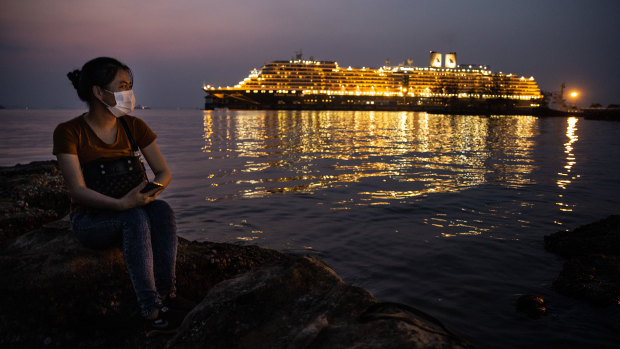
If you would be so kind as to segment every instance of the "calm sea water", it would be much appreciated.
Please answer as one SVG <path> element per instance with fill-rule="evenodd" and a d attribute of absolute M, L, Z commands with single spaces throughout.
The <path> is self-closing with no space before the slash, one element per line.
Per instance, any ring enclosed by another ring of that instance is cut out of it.
<path fill-rule="evenodd" d="M 543 249 L 543 236 L 561 230 L 566 230 L 619 213 L 620 179 L 620 123 L 585 120 L 581 118 L 539 118 L 528 116 L 454 116 L 409 112 L 140 110 L 135 112 L 159 134 L 158 142 L 174 175 L 173 183 L 161 197 L 169 201 L 176 210 L 180 235 L 189 239 L 257 245 L 293 253 L 314 255 L 329 263 L 346 282 L 365 288 L 382 300 L 406 303 L 428 312 L 479 345 L 503 348 L 542 347 L 584 348 L 617 346 L 620 315 L 617 308 L 597 309 L 560 295 L 551 290 L 551 283 L 561 269 L 563 260 Z M 80 114 L 75 110 L 0 110 L 0 166 L 51 159 L 51 133 L 56 124 Z M 515 311 L 514 301 L 525 292 L 541 295 L 548 303 L 549 315 L 535 321 Z"/>

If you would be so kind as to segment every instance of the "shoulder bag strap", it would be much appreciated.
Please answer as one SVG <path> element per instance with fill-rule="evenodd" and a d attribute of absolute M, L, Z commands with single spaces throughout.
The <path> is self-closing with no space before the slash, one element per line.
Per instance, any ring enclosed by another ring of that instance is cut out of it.
<path fill-rule="evenodd" d="M 132 150 L 136 159 L 138 159 L 138 162 L 142 171 L 145 180 L 146 178 L 145 169 L 142 158 L 142 155 L 139 148 L 135 142 L 130 131 L 126 121 L 121 117 L 118 118 L 122 125 L 128 137 L 131 147 Z"/>
<path fill-rule="evenodd" d="M 128 138 L 131 145 L 131 148 L 134 153 L 136 153 L 140 150 L 139 149 L 134 140 L 128 126 L 126 121 L 121 117 L 118 118 L 122 125 Z"/>

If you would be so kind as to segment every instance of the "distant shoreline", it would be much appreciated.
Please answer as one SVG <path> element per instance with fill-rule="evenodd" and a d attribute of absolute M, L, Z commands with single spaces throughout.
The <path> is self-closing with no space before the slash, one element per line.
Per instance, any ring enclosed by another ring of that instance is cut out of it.
<path fill-rule="evenodd" d="M 540 117 L 566 117 L 570 116 L 583 117 L 586 119 L 597 120 L 620 121 L 620 108 L 585 108 L 575 112 L 562 111 L 543 107 L 523 108 L 454 107 L 445 107 L 413 106 L 406 108 L 399 106 L 391 106 L 387 105 L 381 106 L 360 106 L 356 108 L 347 107 L 339 108 L 331 106 L 331 108 L 324 105 L 305 106 L 301 107 L 297 105 L 285 105 L 274 108 L 270 106 L 265 106 L 258 108 L 217 108 L 213 109 L 195 108 L 156 108 L 147 110 L 199 110 L 203 111 L 208 110 L 301 110 L 324 111 L 381 111 L 406 112 L 410 111 L 417 112 L 426 112 L 430 114 L 469 115 L 478 115 L 482 116 L 499 115 L 526 115 Z M 67 111 L 85 110 L 84 108 L 0 108 L 2 112 L 20 111 L 69 110 Z M 134 111 L 139 113 L 142 109 Z"/>

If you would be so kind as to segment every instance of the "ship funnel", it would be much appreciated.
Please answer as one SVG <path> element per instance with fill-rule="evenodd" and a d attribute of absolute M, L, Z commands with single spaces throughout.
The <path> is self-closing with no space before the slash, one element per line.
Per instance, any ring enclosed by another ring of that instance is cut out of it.
<path fill-rule="evenodd" d="M 442 54 L 434 51 L 430 51 L 430 66 L 433 67 L 437 68 L 441 68 L 442 64 Z"/>
<path fill-rule="evenodd" d="M 457 67 L 456 52 L 453 52 L 445 54 L 445 67 L 448 68 L 455 68 Z"/>

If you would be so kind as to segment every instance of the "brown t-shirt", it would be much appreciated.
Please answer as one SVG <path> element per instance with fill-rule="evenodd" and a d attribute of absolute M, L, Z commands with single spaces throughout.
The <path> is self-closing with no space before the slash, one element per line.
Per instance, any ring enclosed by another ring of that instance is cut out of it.
<path fill-rule="evenodd" d="M 100 158 L 117 158 L 134 155 L 127 135 L 123 126 L 119 122 L 118 127 L 116 141 L 111 144 L 107 144 L 100 139 L 89 126 L 84 118 L 85 113 L 64 123 L 59 124 L 54 131 L 53 138 L 53 154 L 56 155 L 63 153 L 70 154 L 76 154 L 81 165 Z M 126 121 L 133 138 L 137 146 L 141 149 L 148 146 L 156 139 L 156 135 L 148 126 L 145 122 L 138 118 L 126 115 L 121 117 Z M 82 207 L 71 200 L 71 214 L 73 215 L 76 211 Z"/>
<path fill-rule="evenodd" d="M 111 144 L 107 144 L 100 139 L 89 126 L 84 118 L 85 114 L 79 116 L 66 122 L 59 124 L 56 128 L 53 135 L 53 154 L 57 155 L 62 153 L 73 154 L 77 155 L 81 165 L 100 158 L 115 158 L 133 155 L 128 137 L 121 123 L 118 124 L 116 141 Z M 144 121 L 136 117 L 126 115 L 121 117 L 126 121 L 133 138 L 139 148 L 144 148 L 151 144 L 157 137 Z"/>

